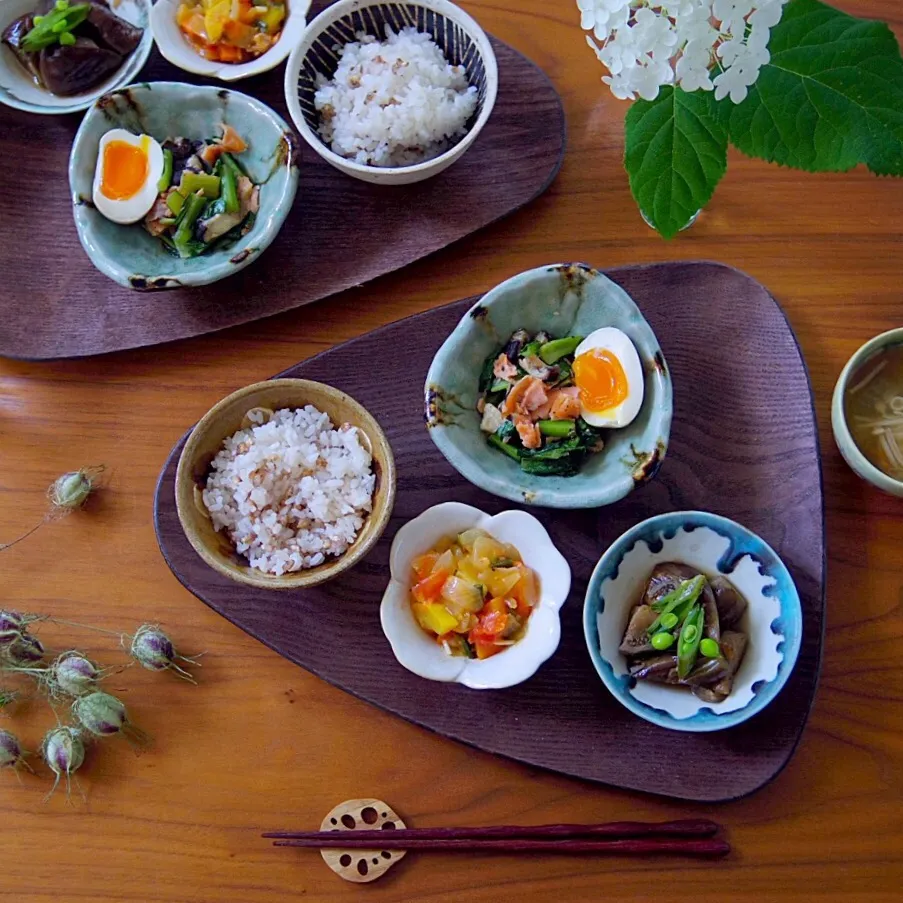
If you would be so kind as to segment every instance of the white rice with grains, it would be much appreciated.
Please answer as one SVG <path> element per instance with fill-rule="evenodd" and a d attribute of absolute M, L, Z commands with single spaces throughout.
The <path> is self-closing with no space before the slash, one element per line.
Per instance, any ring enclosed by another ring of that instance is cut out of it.
<path fill-rule="evenodd" d="M 372 508 L 375 483 L 370 452 L 360 439 L 357 428 L 346 424 L 336 429 L 326 414 L 309 405 L 301 409 L 278 409 L 267 422 L 263 413 L 251 412 L 252 426 L 229 437 L 213 462 L 202 497 L 215 529 L 225 531 L 237 549 L 257 570 L 276 576 L 316 566 L 347 551 L 356 538 Z"/>
<path fill-rule="evenodd" d="M 336 73 L 331 80 L 318 76 L 315 107 L 321 114 L 320 135 L 335 153 L 361 164 L 383 167 L 411 165 L 439 156 L 465 135 L 467 123 L 477 109 L 477 89 L 469 84 L 464 66 L 452 66 L 430 35 L 409 27 L 396 33 L 389 30 L 384 42 L 359 32 L 356 40 L 343 47 Z"/>

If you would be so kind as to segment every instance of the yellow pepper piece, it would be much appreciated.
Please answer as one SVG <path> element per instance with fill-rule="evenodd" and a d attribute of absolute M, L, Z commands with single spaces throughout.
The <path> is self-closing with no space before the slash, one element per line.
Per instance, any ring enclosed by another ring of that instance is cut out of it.
<path fill-rule="evenodd" d="M 210 43 L 217 43 L 222 38 L 224 27 L 231 17 L 231 9 L 232 5 L 230 0 L 222 0 L 209 7 L 205 13 L 205 29 Z"/>
<path fill-rule="evenodd" d="M 260 21 L 264 24 L 267 33 L 272 34 L 280 30 L 285 18 L 285 6 L 271 6 L 264 15 L 260 17 Z"/>
<path fill-rule="evenodd" d="M 412 608 L 416 619 L 422 628 L 440 636 L 450 632 L 457 627 L 459 621 L 440 603 L 413 603 Z"/>

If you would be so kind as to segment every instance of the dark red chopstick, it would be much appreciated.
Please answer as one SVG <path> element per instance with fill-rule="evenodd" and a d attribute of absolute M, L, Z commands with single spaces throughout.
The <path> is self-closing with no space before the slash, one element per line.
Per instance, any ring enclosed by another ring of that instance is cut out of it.
<path fill-rule="evenodd" d="M 517 838 L 497 839 L 466 838 L 462 839 L 400 839 L 393 836 L 395 832 L 381 832 L 384 836 L 380 842 L 357 839 L 357 832 L 350 831 L 337 834 L 329 832 L 324 836 L 301 839 L 276 840 L 273 846 L 311 848 L 405 850 L 461 852 L 600 854 L 635 855 L 667 854 L 700 857 L 720 857 L 730 852 L 729 843 L 719 839 L 696 839 L 692 837 L 601 839 L 521 839 Z"/>
<path fill-rule="evenodd" d="M 358 830 L 353 833 L 334 831 L 282 832 L 266 832 L 262 837 L 289 840 L 328 839 L 334 842 L 336 833 L 341 833 L 341 844 L 348 838 L 378 844 L 390 838 L 399 840 L 524 839 L 563 839 L 612 838 L 621 839 L 664 836 L 691 837 L 711 837 L 719 831 L 719 824 L 701 818 L 656 823 L 629 821 L 594 824 L 558 824 L 527 826 L 451 827 L 386 830 Z"/>

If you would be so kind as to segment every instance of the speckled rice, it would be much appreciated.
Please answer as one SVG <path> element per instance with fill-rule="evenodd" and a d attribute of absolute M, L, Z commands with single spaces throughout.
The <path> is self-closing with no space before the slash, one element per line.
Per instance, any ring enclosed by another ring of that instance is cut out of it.
<path fill-rule="evenodd" d="M 370 453 L 361 442 L 356 428 L 346 425 L 336 430 L 327 415 L 310 405 L 298 410 L 281 409 L 268 421 L 240 431 L 228 438 L 213 462 L 202 498 L 216 529 L 224 531 L 253 567 L 275 576 L 317 566 L 330 557 L 342 555 L 354 541 L 371 509 L 375 480 Z"/>
<path fill-rule="evenodd" d="M 466 132 L 466 124 L 477 108 L 477 89 L 469 84 L 464 66 L 451 66 L 439 46 L 427 35 L 410 26 L 396 33 L 389 30 L 385 42 L 363 34 L 343 48 L 337 70 L 331 81 L 319 75 L 314 105 L 321 115 L 320 135 L 335 153 L 361 164 L 384 167 L 411 165 L 431 159 L 445 152 Z"/>

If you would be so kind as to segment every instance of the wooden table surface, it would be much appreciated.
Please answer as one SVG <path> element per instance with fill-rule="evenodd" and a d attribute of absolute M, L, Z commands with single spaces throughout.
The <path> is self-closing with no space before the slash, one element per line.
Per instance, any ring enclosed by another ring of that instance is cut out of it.
<path fill-rule="evenodd" d="M 338 297 L 255 325 L 167 346 L 87 360 L 38 364 L 0 360 L 0 539 L 7 540 L 42 517 L 46 485 L 59 473 L 91 462 L 109 465 L 107 485 L 84 512 L 47 526 L 0 558 L 0 604 L 126 631 L 145 621 L 162 621 L 185 651 L 206 651 L 199 687 L 133 668 L 107 683 L 128 702 L 135 721 L 155 737 L 155 748 L 137 757 L 124 742 L 110 740 L 93 749 L 80 779 L 88 802 L 58 794 L 45 805 L 48 776 L 0 774 L 3 839 L 0 900 L 23 901 L 246 903 L 296 899 L 323 901 L 359 896 L 386 901 L 606 900 L 694 899 L 698 901 L 900 900 L 903 836 L 903 503 L 861 483 L 842 462 L 831 437 L 829 410 L 832 387 L 846 359 L 867 338 L 903 323 L 902 182 L 862 173 L 806 175 L 731 154 L 729 173 L 698 224 L 668 244 L 642 224 L 621 167 L 624 105 L 611 98 L 580 32 L 575 4 L 567 0 L 472 0 L 463 4 L 485 27 L 542 65 L 565 100 L 570 144 L 562 173 L 545 196 L 509 219 L 393 276 Z M 717 258 L 751 273 L 782 302 L 799 337 L 813 380 L 824 457 L 829 545 L 828 623 L 823 672 L 814 710 L 796 757 L 773 784 L 746 800 L 718 807 L 682 805 L 542 774 L 457 745 L 367 706 L 298 669 L 214 614 L 178 584 L 159 554 L 152 524 L 152 498 L 159 469 L 178 437 L 221 396 L 383 323 L 482 291 L 519 270 L 549 262 L 583 259 L 599 267 L 676 258 Z M 711 816 L 725 824 L 736 852 L 721 865 L 586 859 L 409 857 L 388 877 L 366 890 L 342 882 L 312 853 L 272 850 L 257 834 L 267 828 L 315 826 L 335 802 L 361 795 L 384 798 L 415 826 Z M 41 633 L 54 647 L 78 645 L 104 661 L 117 661 L 114 638 L 48 626 Z M 33 750 L 54 716 L 35 701 L 0 725 L 17 731 Z M 897 0 L 844 0 L 851 13 L 889 20 L 903 37 L 903 16 Z"/>

